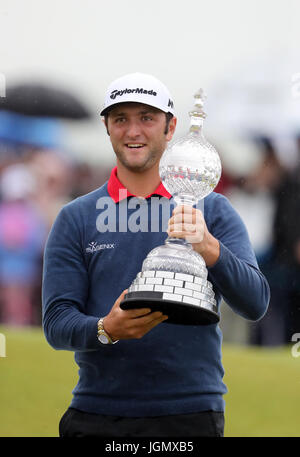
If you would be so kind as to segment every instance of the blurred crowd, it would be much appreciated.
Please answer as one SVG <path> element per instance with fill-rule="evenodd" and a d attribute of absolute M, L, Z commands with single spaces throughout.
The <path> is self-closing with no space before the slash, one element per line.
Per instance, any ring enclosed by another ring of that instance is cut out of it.
<path fill-rule="evenodd" d="M 101 158 L 99 154 L 99 166 L 92 165 L 83 160 L 79 160 L 66 151 L 63 142 L 63 117 L 75 118 L 76 114 L 69 111 L 65 117 L 65 110 L 48 116 L 47 109 L 41 114 L 41 101 L 31 94 L 34 107 L 14 105 L 15 111 L 0 108 L 0 324 L 18 327 L 24 326 L 41 325 L 41 289 L 43 252 L 48 234 L 55 219 L 62 206 L 78 196 L 85 194 L 100 186 L 106 181 L 110 171 L 101 165 Z M 39 98 L 45 97 L 39 92 Z M 62 118 L 55 117 L 60 114 Z"/>
<path fill-rule="evenodd" d="M 102 185 L 109 178 L 110 170 L 102 165 L 99 151 L 99 166 L 75 159 L 61 151 L 59 140 L 59 123 L 57 119 L 22 114 L 0 109 L 0 324 L 18 326 L 41 325 L 41 286 L 43 251 L 49 231 L 58 212 L 65 203 Z M 271 302 L 267 313 L 260 322 L 250 324 L 246 343 L 267 346 L 275 346 L 290 343 L 292 334 L 300 331 L 300 227 L 298 220 L 300 205 L 300 138 L 293 138 L 295 154 L 292 161 L 284 150 L 285 144 L 278 144 L 271 138 L 260 137 L 243 139 L 234 143 L 216 145 L 223 161 L 223 173 L 216 191 L 226 195 L 240 214 L 246 225 L 261 269 L 268 279 L 271 290 Z"/>
<path fill-rule="evenodd" d="M 19 148 L 19 156 L 13 160 L 0 160 L 0 312 L 0 323 L 14 326 L 41 325 L 41 284 L 43 251 L 48 234 L 55 219 L 62 206 L 74 198 L 89 192 L 105 182 L 109 171 L 102 168 L 93 167 L 86 163 L 73 162 L 68 160 L 55 150 L 31 149 L 24 149 L 21 154 Z"/>

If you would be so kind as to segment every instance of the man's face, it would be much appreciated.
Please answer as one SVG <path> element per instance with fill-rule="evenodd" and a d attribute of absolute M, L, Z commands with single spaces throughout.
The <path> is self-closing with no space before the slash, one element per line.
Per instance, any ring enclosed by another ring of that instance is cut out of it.
<path fill-rule="evenodd" d="M 123 103 L 111 110 L 108 116 L 107 127 L 112 145 L 118 159 L 121 164 L 128 169 L 135 172 L 142 172 L 149 169 L 158 164 L 161 157 L 167 145 L 167 142 L 171 140 L 176 126 L 176 118 L 172 118 L 170 122 L 168 132 L 165 134 L 166 124 L 166 116 L 164 112 L 143 104 L 135 103 Z"/>

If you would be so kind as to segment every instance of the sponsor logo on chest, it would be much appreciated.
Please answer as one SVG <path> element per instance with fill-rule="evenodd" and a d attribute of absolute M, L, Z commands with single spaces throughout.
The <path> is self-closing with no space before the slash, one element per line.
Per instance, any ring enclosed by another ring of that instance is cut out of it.
<path fill-rule="evenodd" d="M 92 253 L 103 250 L 110 249 L 114 249 L 115 247 L 115 243 L 105 244 L 99 244 L 96 242 L 90 242 L 86 250 L 87 253 Z"/>

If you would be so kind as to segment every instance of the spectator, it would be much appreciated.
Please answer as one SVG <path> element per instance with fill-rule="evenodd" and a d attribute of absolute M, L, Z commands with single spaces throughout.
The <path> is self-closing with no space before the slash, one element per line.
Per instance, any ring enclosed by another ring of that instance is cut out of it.
<path fill-rule="evenodd" d="M 286 344 L 286 333 L 288 325 L 288 301 L 286 287 L 286 277 L 283 273 L 284 268 L 278 259 L 276 236 L 276 231 L 278 227 L 276 212 L 278 213 L 278 197 L 286 171 L 278 159 L 277 154 L 269 138 L 261 138 L 256 142 L 252 141 L 252 150 L 248 150 L 252 156 L 257 155 L 256 161 L 252 158 L 253 164 L 248 173 L 236 180 L 236 184 L 227 195 L 233 205 L 241 215 L 246 224 L 256 255 L 259 266 L 269 282 L 271 293 L 271 297 L 268 310 L 264 317 L 258 322 L 248 324 L 248 338 L 250 343 L 266 346 L 274 346 Z M 286 218 L 284 210 L 281 210 L 281 217 Z M 290 214 L 289 223 L 292 219 Z"/>
<path fill-rule="evenodd" d="M 71 186 L 71 167 L 67 160 L 56 151 L 48 150 L 41 150 L 34 153 L 29 163 L 32 172 L 36 179 L 37 191 L 34 196 L 36 204 L 40 211 L 43 215 L 46 222 L 48 231 L 49 231 L 61 207 L 70 200 Z"/>
<path fill-rule="evenodd" d="M 40 213 L 30 200 L 35 188 L 35 182 L 33 176 L 25 165 L 17 164 L 8 167 L 4 170 L 0 179 L 0 187 L 2 199 L 0 206 L 0 289 L 1 313 L 1 320 L 4 324 L 17 326 L 30 325 L 34 323 L 33 302 L 33 294 L 39 272 L 39 267 L 46 234 L 45 225 Z"/>
<path fill-rule="evenodd" d="M 300 167 L 298 163 L 295 169 L 286 175 L 276 193 L 276 207 L 274 223 L 274 250 L 273 261 L 276 268 L 276 273 L 273 284 L 273 302 L 277 307 L 282 306 L 285 316 L 284 343 L 289 343 L 293 334 L 299 332 L 300 326 L 300 233 L 299 217 L 300 207 Z M 299 153 L 300 153 L 300 136 L 297 140 Z"/>

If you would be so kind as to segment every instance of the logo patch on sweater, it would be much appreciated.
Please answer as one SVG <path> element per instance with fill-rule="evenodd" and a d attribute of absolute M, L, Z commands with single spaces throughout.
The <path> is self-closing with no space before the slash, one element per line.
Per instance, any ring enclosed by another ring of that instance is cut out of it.
<path fill-rule="evenodd" d="M 86 247 L 86 252 L 89 253 L 93 253 L 101 250 L 108 249 L 112 249 L 115 247 L 115 243 L 107 244 L 99 244 L 96 242 L 90 242 L 87 248 Z"/>

